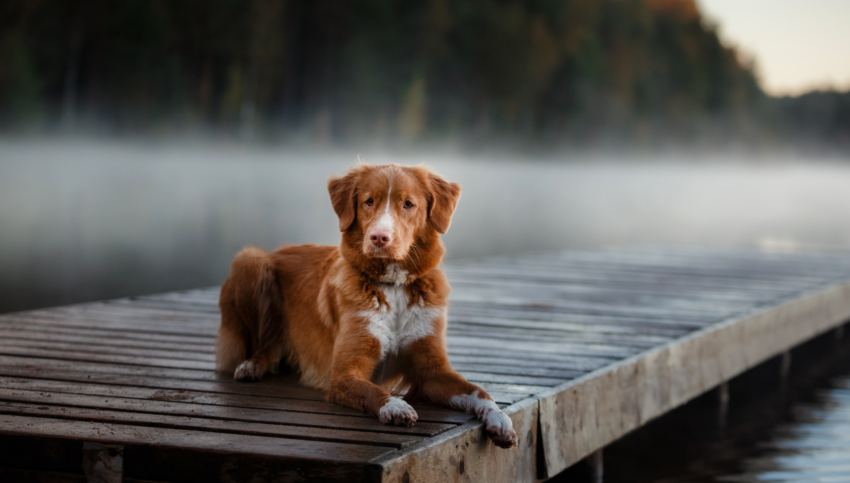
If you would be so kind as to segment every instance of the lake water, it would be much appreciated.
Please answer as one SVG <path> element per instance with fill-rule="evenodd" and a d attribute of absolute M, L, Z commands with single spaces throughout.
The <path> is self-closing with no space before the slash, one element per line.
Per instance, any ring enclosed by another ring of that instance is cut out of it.
<path fill-rule="evenodd" d="M 326 178 L 355 164 L 358 153 L 368 162 L 427 163 L 444 176 L 463 185 L 463 194 L 449 233 L 444 237 L 449 258 L 608 245 L 680 243 L 759 245 L 776 249 L 813 248 L 850 248 L 850 159 L 767 156 L 647 155 L 627 157 L 576 154 L 532 160 L 489 154 L 476 155 L 447 152 L 396 154 L 349 151 L 305 152 L 222 144 L 148 144 L 141 142 L 79 142 L 51 140 L 0 140 L 0 312 L 49 305 L 218 284 L 225 278 L 231 257 L 243 246 L 256 245 L 270 250 L 282 244 L 337 244 L 340 236 L 326 190 Z"/>
<path fill-rule="evenodd" d="M 0 312 L 114 297 L 220 284 L 226 276 L 232 254 L 247 244 L 271 249 L 281 244 L 338 243 L 337 222 L 325 189 L 327 177 L 354 164 L 358 153 L 368 162 L 427 163 L 448 179 L 462 183 L 464 192 L 446 241 L 449 258 L 612 245 L 678 243 L 755 245 L 774 250 L 815 249 L 850 250 L 850 159 L 827 157 L 728 155 L 605 156 L 594 154 L 574 154 L 533 160 L 493 154 L 460 154 L 448 151 L 412 154 L 360 151 L 300 151 L 221 144 L 148 144 L 141 142 L 78 142 L 51 140 L 0 140 Z M 805 390 L 777 393 L 765 388 L 764 397 L 733 398 L 727 426 L 719 427 L 706 397 L 691 404 L 692 413 L 677 411 L 663 431 L 643 430 L 606 450 L 606 481 L 850 481 L 850 363 L 827 377 L 804 376 Z"/>

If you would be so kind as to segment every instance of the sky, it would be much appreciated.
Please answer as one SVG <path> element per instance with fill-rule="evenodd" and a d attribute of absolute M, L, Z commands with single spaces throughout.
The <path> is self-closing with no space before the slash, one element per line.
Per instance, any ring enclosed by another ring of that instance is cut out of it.
<path fill-rule="evenodd" d="M 850 90 L 850 0 L 698 0 L 701 10 L 709 21 L 717 25 L 721 37 L 727 45 L 736 47 L 749 58 L 755 60 L 756 72 L 765 91 L 774 95 L 794 95 L 820 88 L 833 88 L 843 91 Z"/>

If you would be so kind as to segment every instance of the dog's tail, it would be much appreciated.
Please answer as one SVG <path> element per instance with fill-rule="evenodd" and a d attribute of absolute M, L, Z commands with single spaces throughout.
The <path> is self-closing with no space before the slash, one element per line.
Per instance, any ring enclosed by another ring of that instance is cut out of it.
<path fill-rule="evenodd" d="M 276 371 L 282 348 L 284 327 L 282 304 L 282 296 L 270 255 L 261 249 L 250 247 L 239 252 L 232 263 L 230 275 L 223 286 L 219 303 L 222 315 L 222 321 L 216 344 L 216 369 L 231 371 L 244 360 L 251 359 L 271 370 Z"/>

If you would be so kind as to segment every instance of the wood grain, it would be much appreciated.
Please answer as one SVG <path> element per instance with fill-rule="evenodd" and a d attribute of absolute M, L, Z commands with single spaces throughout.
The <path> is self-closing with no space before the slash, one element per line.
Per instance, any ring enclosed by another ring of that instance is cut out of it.
<path fill-rule="evenodd" d="M 418 404 L 419 422 L 412 428 L 384 426 L 368 415 L 325 402 L 323 393 L 298 385 L 296 373 L 271 376 L 256 384 L 236 383 L 230 375 L 213 372 L 215 334 L 219 323 L 217 287 L 135 297 L 0 315 L 0 443 L 13 450 L 0 453 L 0 475 L 37 481 L 81 481 L 82 442 L 124 446 L 125 481 L 265 481 L 282 480 L 423 482 L 432 481 L 533 481 L 553 475 L 640 426 L 755 365 L 850 319 L 850 256 L 843 254 L 777 254 L 742 248 L 628 247 L 608 250 L 546 253 L 450 261 L 445 269 L 453 287 L 447 336 L 450 360 L 459 372 L 488 391 L 510 416 L 521 440 L 518 448 L 503 451 L 486 441 L 481 423 L 456 410 Z"/>

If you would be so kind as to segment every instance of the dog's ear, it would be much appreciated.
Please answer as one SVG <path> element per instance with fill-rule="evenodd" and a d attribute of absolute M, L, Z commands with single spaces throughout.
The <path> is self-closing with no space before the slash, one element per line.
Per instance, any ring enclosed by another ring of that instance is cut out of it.
<path fill-rule="evenodd" d="M 428 213 L 429 220 L 432 226 L 441 234 L 445 234 L 449 228 L 451 222 L 451 218 L 460 197 L 461 190 L 461 186 L 456 183 L 448 182 L 439 176 L 433 173 L 428 173 L 428 180 L 430 192 L 429 200 Z"/>
<path fill-rule="evenodd" d="M 339 227 L 341 232 L 346 231 L 354 223 L 356 216 L 356 174 L 353 169 L 343 175 L 331 178 L 328 183 L 328 189 L 333 207 L 339 218 Z"/>

